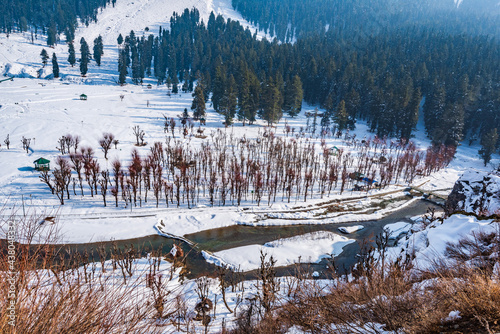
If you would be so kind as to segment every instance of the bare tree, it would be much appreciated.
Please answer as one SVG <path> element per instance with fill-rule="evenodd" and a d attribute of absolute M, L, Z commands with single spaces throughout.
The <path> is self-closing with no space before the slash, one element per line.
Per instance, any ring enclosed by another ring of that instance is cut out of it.
<path fill-rule="evenodd" d="M 21 141 L 23 146 L 23 150 L 27 151 L 25 152 L 28 153 L 29 153 L 30 144 L 31 140 L 30 138 L 26 138 L 23 136 Z"/>
<path fill-rule="evenodd" d="M 112 163 L 114 179 L 114 186 L 111 190 L 112 195 L 115 197 L 115 202 L 117 208 L 118 206 L 118 193 L 120 177 L 122 174 L 120 161 L 117 159 L 112 162 Z"/>
<path fill-rule="evenodd" d="M 60 167 L 58 168 L 56 167 L 53 172 L 54 180 L 54 185 L 55 192 L 60 201 L 61 205 L 64 205 L 64 192 L 66 191 L 68 200 L 69 198 L 69 189 L 68 189 L 71 179 L 71 170 L 69 162 L 66 159 L 59 156 L 56 161 L 56 164 Z"/>
<path fill-rule="evenodd" d="M 139 146 L 144 146 L 144 139 L 145 133 L 142 129 L 141 131 L 140 127 L 137 125 L 132 128 L 133 130 L 133 132 L 136 138 L 136 145 Z"/>
<path fill-rule="evenodd" d="M 7 149 L 10 149 L 10 142 L 9 133 L 4 141 L 5 145 L 6 143 Z"/>
<path fill-rule="evenodd" d="M 107 205 L 106 202 L 106 198 L 109 180 L 109 171 L 107 170 L 105 171 L 101 171 L 101 178 L 99 179 L 99 183 L 101 187 L 101 194 L 103 197 L 104 207 L 108 206 Z"/>
<path fill-rule="evenodd" d="M 82 154 L 78 154 L 74 153 L 75 154 L 70 154 L 70 159 L 72 162 L 73 166 L 73 170 L 75 170 L 77 174 L 82 196 L 83 196 L 82 174 L 82 170 L 84 163 Z"/>
<path fill-rule="evenodd" d="M 102 139 L 99 140 L 99 143 L 104 153 L 104 156 L 106 160 L 108 159 L 107 156 L 109 150 L 114 140 L 114 135 L 110 133 L 103 133 L 103 135 Z"/>
<path fill-rule="evenodd" d="M 40 171 L 42 172 L 41 173 L 39 177 L 41 181 L 47 185 L 53 194 L 54 194 L 55 190 L 51 180 L 51 177 L 48 171 L 49 170 L 44 169 Z"/>

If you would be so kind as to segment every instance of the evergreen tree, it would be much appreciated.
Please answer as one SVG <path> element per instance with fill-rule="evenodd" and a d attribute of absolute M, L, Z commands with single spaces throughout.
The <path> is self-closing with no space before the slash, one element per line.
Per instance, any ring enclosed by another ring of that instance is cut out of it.
<path fill-rule="evenodd" d="M 422 98 L 420 88 L 414 90 L 412 97 L 407 106 L 403 109 L 403 113 L 401 119 L 402 124 L 400 131 L 400 137 L 408 139 L 411 138 L 412 132 L 415 128 L 417 124 L 420 105 Z"/>
<path fill-rule="evenodd" d="M 73 25 L 70 25 L 72 26 L 66 28 L 64 31 L 65 37 L 66 37 L 66 41 L 67 43 L 71 43 L 73 42 L 75 37 L 74 35 L 74 31 L 75 29 Z"/>
<path fill-rule="evenodd" d="M 481 141 L 481 146 L 482 146 L 479 152 L 480 155 L 483 160 L 485 166 L 490 162 L 492 154 L 496 151 L 496 147 L 498 140 L 498 136 L 497 129 L 493 128 L 482 136 Z"/>
<path fill-rule="evenodd" d="M 464 111 L 462 105 L 455 103 L 447 103 L 443 114 L 437 125 L 435 126 L 432 138 L 434 144 L 439 144 L 443 143 L 448 146 L 458 146 L 459 142 L 463 139 L 464 121 Z"/>
<path fill-rule="evenodd" d="M 52 60 L 53 72 L 54 78 L 58 78 L 60 73 L 59 72 L 59 66 L 57 60 L 56 54 L 54 53 L 53 52 Z"/>
<path fill-rule="evenodd" d="M 248 70 L 245 66 L 242 70 L 240 81 L 240 86 L 238 98 L 238 119 L 243 121 L 243 127 L 250 113 L 251 107 L 250 84 L 250 75 Z"/>
<path fill-rule="evenodd" d="M 345 105 L 345 101 L 343 100 L 342 99 L 337 107 L 334 118 L 335 118 L 335 122 L 337 123 L 339 131 L 342 131 L 348 128 L 349 118 Z"/>
<path fill-rule="evenodd" d="M 272 77 L 269 77 L 267 81 L 264 84 L 262 95 L 262 110 L 261 117 L 268 122 L 269 127 L 274 123 L 278 123 L 282 116 L 282 111 L 281 106 L 279 103 L 281 98 L 280 93 L 276 86 Z"/>
<path fill-rule="evenodd" d="M 225 118 L 225 122 L 226 126 L 233 124 L 233 119 L 236 113 L 237 104 L 237 100 L 236 83 L 233 75 L 230 75 L 227 86 L 221 99 L 219 105 L 219 111 Z"/>
<path fill-rule="evenodd" d="M 302 107 L 303 93 L 302 82 L 299 76 L 296 74 L 293 78 L 293 81 L 287 83 L 285 87 L 284 109 L 289 115 L 293 117 L 297 116 L 300 112 Z"/>
<path fill-rule="evenodd" d="M 73 67 L 76 62 L 76 58 L 75 51 L 74 47 L 73 42 L 69 42 L 69 52 L 68 61 L 72 67 Z"/>
<path fill-rule="evenodd" d="M 140 63 L 138 50 L 136 46 L 132 46 L 131 48 L 132 58 L 132 80 L 135 84 L 139 84 L 142 80 L 141 79 L 141 68 Z"/>
<path fill-rule="evenodd" d="M 100 66 L 101 64 L 101 58 L 104 53 L 103 48 L 103 44 L 102 37 L 100 34 L 95 40 L 94 38 L 93 55 L 97 65 Z"/>
<path fill-rule="evenodd" d="M 203 86 L 198 83 L 192 95 L 194 99 L 191 108 L 193 111 L 193 116 L 196 120 L 197 119 L 205 117 L 206 108 L 204 94 L 203 90 Z"/>
<path fill-rule="evenodd" d="M 126 82 L 127 71 L 126 58 L 125 50 L 120 50 L 119 57 L 118 65 L 119 75 L 119 79 L 118 81 L 120 85 L 124 85 Z"/>
<path fill-rule="evenodd" d="M 43 66 L 44 68 L 47 63 L 49 58 L 49 56 L 46 50 L 44 49 L 43 48 L 40 54 L 42 61 Z"/>
<path fill-rule="evenodd" d="M 224 95 L 226 88 L 226 76 L 225 71 L 222 66 L 218 66 L 215 70 L 215 78 L 213 82 L 212 97 L 212 104 L 215 111 L 219 112 L 219 105 L 221 100 Z"/>
<path fill-rule="evenodd" d="M 80 41 L 80 53 L 81 51 L 80 68 L 81 76 L 83 77 L 87 75 L 88 69 L 88 64 L 90 60 L 90 52 L 89 47 L 87 43 L 83 37 L 82 37 Z"/>
<path fill-rule="evenodd" d="M 56 23 L 53 21 L 52 21 L 47 32 L 47 45 L 53 47 L 56 43 L 57 36 Z"/>
<path fill-rule="evenodd" d="M 434 131 L 434 129 L 438 124 L 441 118 L 444 113 L 446 104 L 446 91 L 444 86 L 440 84 L 440 86 L 433 90 L 432 94 L 428 97 L 424 106 L 424 116 L 425 126 L 428 134 L 431 135 Z"/>
<path fill-rule="evenodd" d="M 177 94 L 178 92 L 178 79 L 177 75 L 174 75 L 173 79 L 172 80 L 172 92 L 173 94 Z"/>
<path fill-rule="evenodd" d="M 121 33 L 120 33 L 117 39 L 117 43 L 120 45 L 123 43 L 124 39 Z"/>

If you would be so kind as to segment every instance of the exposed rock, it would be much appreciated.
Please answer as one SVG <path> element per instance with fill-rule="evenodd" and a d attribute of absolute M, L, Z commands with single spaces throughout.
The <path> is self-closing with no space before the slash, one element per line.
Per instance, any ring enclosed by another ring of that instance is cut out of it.
<path fill-rule="evenodd" d="M 500 171 L 490 172 L 466 171 L 455 184 L 453 189 L 447 200 L 445 208 L 447 214 L 449 215 L 453 213 L 460 212 L 473 213 L 479 216 L 488 217 L 500 213 Z"/>

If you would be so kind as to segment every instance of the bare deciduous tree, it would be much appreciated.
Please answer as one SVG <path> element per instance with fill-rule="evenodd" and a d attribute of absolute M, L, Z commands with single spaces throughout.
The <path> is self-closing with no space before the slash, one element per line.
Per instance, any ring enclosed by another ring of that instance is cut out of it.
<path fill-rule="evenodd" d="M 103 137 L 99 140 L 99 144 L 101 147 L 104 153 L 104 156 L 106 160 L 108 159 L 107 156 L 109 150 L 114 140 L 114 135 L 110 133 L 103 133 Z"/>
<path fill-rule="evenodd" d="M 5 145 L 6 143 L 7 149 L 10 149 L 10 142 L 9 133 L 4 141 Z"/>
<path fill-rule="evenodd" d="M 23 150 L 27 151 L 25 152 L 28 153 L 29 153 L 30 144 L 31 140 L 31 138 L 26 138 L 23 136 L 21 140 L 23 146 Z"/>
<path fill-rule="evenodd" d="M 136 138 L 136 145 L 139 146 L 144 146 L 144 140 L 145 132 L 137 125 L 132 128 L 133 130 L 133 132 Z"/>

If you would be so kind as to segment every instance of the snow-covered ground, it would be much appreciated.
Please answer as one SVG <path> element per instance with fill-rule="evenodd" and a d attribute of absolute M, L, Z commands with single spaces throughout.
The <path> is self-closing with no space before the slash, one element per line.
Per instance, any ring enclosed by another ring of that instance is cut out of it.
<path fill-rule="evenodd" d="M 422 224 L 422 222 L 418 222 L 412 227 L 405 223 L 391 224 L 393 226 L 387 226 L 391 231 L 408 233 L 407 237 L 400 239 L 395 247 L 389 248 L 389 257 L 395 259 L 402 254 L 413 254 L 413 263 L 418 270 L 431 270 L 436 263 L 445 262 L 453 263 L 445 254 L 446 248 L 449 243 L 456 243 L 462 238 L 466 237 L 471 238 L 481 232 L 488 233 L 498 233 L 500 225 L 492 219 L 484 220 L 479 220 L 473 216 L 468 216 L 460 214 L 456 214 L 451 216 L 443 221 L 437 220 L 427 226 Z"/>
<path fill-rule="evenodd" d="M 296 263 L 315 263 L 326 257 L 340 255 L 344 246 L 355 241 L 346 237 L 325 231 L 319 231 L 302 235 L 295 237 L 279 239 L 262 245 L 251 245 L 234 248 L 217 252 L 210 254 L 203 251 L 203 255 L 208 262 L 218 265 L 227 265 L 231 268 L 243 271 L 248 271 L 258 269 L 261 264 L 261 254 L 265 254 L 270 257 L 271 255 L 276 261 L 276 266 L 287 266 Z"/>

